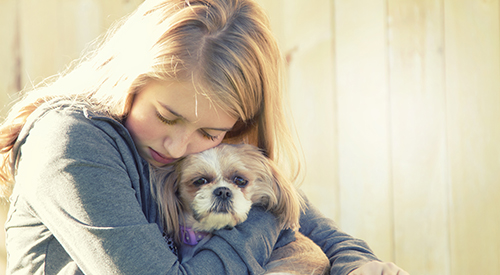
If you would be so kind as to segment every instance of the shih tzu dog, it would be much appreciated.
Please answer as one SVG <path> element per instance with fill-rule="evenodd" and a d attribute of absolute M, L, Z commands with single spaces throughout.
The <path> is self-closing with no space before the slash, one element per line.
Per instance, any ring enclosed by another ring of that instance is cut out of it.
<path fill-rule="evenodd" d="M 260 150 L 253 146 L 244 144 L 238 145 L 222 144 L 214 148 L 186 157 L 167 169 L 154 171 L 156 193 L 164 221 L 165 232 L 173 238 L 179 250 L 179 257 L 183 262 L 191 258 L 196 246 L 208 240 L 214 230 L 233 227 L 245 221 L 252 205 L 260 205 L 265 207 L 277 217 L 284 229 L 289 228 L 295 230 L 296 240 L 272 252 L 270 262 L 265 266 L 266 274 L 276 273 L 285 274 L 329 274 L 329 260 L 320 248 L 308 238 L 298 232 L 300 212 L 303 206 L 303 201 L 292 183 L 283 176 L 273 161 L 264 156 Z"/>

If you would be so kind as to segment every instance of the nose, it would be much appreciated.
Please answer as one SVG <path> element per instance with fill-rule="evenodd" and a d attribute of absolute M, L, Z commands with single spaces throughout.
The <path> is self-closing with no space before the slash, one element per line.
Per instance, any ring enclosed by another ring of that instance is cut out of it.
<path fill-rule="evenodd" d="M 213 193 L 216 197 L 220 199 L 225 200 L 229 198 L 231 198 L 232 194 L 229 188 L 225 187 L 218 187 L 220 188 L 216 188 Z"/>
<path fill-rule="evenodd" d="M 164 146 L 168 153 L 171 158 L 179 158 L 185 155 L 187 151 L 189 145 L 190 139 L 190 135 L 187 133 L 177 133 L 175 134 L 170 136 L 166 138 L 164 142 Z"/>

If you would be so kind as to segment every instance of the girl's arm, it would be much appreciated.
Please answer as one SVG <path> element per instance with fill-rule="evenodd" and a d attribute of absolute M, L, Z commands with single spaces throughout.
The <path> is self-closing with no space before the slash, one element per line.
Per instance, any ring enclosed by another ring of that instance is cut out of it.
<path fill-rule="evenodd" d="M 373 261 L 379 261 L 364 241 L 355 238 L 339 230 L 336 224 L 330 219 L 323 216 L 304 196 L 306 200 L 307 208 L 300 218 L 300 232 L 307 236 L 320 246 L 330 260 L 332 266 L 331 270 L 331 274 L 346 275 L 363 265 Z"/>
<path fill-rule="evenodd" d="M 85 274 L 255 274 L 263 272 L 262 266 L 270 254 L 280 232 L 274 216 L 260 209 L 253 209 L 247 222 L 231 230 L 221 230 L 189 261 L 181 265 L 175 255 L 168 248 L 156 223 L 149 223 L 145 216 L 140 201 L 144 199 L 135 182 L 139 181 L 140 174 L 132 168 L 138 165 L 131 152 L 127 152 L 126 144 L 110 124 L 93 122 L 82 115 L 69 115 L 63 111 L 50 111 L 34 125 L 21 149 L 22 155 L 16 180 L 17 207 L 23 206 L 48 229 L 46 233 L 51 234 L 69 256 Z M 59 252 L 51 250 L 47 244 L 47 254 L 39 257 L 46 257 L 46 268 L 50 268 L 51 255 L 57 258 Z M 11 223 L 9 234 L 15 234 L 16 227 Z M 35 246 L 36 239 L 30 243 Z"/>

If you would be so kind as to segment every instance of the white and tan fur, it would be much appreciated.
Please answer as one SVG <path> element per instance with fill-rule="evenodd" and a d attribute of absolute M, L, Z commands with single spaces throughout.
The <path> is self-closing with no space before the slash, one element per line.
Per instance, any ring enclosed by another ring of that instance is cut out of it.
<path fill-rule="evenodd" d="M 270 261 L 265 267 L 268 274 L 274 273 L 289 274 L 329 274 L 329 261 L 320 248 L 309 239 L 298 232 L 300 214 L 304 203 L 301 197 L 291 182 L 284 177 L 274 162 L 264 156 L 256 147 L 249 145 L 234 145 L 222 144 L 216 147 L 197 154 L 189 155 L 163 171 L 155 171 L 157 196 L 164 221 L 166 233 L 173 237 L 183 261 L 189 259 L 195 248 L 182 242 L 181 237 L 180 226 L 190 227 L 197 231 L 209 232 L 228 227 L 233 227 L 245 221 L 252 205 L 260 205 L 265 207 L 277 217 L 284 229 L 290 228 L 296 231 L 296 241 L 273 251 Z M 198 245 L 210 238 L 209 234 Z"/>

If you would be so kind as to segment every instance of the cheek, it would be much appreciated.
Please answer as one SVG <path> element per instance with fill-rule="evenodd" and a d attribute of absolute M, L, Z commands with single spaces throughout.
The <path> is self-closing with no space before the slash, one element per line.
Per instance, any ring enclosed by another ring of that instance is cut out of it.
<path fill-rule="evenodd" d="M 127 129 L 133 138 L 136 142 L 140 141 L 143 137 L 141 136 L 145 134 L 145 130 L 147 131 L 144 123 L 141 123 L 141 119 L 140 119 L 136 116 L 133 115 L 133 112 L 131 112 L 128 117 L 124 124 Z"/>
<path fill-rule="evenodd" d="M 151 117 L 141 110 L 137 108 L 132 108 L 127 119 L 124 124 L 127 129 L 130 133 L 136 143 L 141 143 L 147 140 L 154 139 L 158 134 L 158 127 L 155 122 Z"/>

